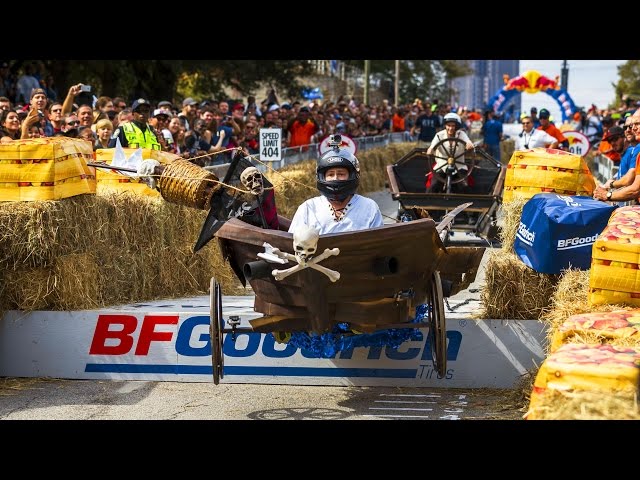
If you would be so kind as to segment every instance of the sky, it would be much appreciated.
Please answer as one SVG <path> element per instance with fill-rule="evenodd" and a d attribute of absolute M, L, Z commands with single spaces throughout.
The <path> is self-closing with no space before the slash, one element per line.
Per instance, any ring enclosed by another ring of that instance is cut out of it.
<path fill-rule="evenodd" d="M 614 87 L 610 84 L 618 82 L 618 75 L 617 66 L 624 64 L 627 60 L 567 60 L 569 69 L 568 82 L 568 92 L 577 107 L 588 107 L 593 103 L 599 108 L 605 108 L 614 101 L 615 93 Z M 548 109 L 554 118 L 561 119 L 560 110 L 555 100 L 546 94 L 541 92 L 534 94 L 522 93 L 522 110 L 528 112 L 532 106 L 537 106 L 538 112 L 542 108 Z M 563 60 L 520 60 L 520 73 L 530 70 L 536 70 L 541 74 L 553 79 L 561 74 Z"/>

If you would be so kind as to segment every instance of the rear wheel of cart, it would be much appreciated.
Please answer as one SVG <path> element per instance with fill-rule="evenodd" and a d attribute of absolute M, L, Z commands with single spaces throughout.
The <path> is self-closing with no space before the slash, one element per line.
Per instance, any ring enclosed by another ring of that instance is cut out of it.
<path fill-rule="evenodd" d="M 222 315 L 222 296 L 220 284 L 212 276 L 210 284 L 210 333 L 213 376 L 214 384 L 218 386 L 219 380 L 224 377 L 223 373 L 224 369 L 223 338 L 223 326 L 224 321 Z"/>
<path fill-rule="evenodd" d="M 439 272 L 435 271 L 432 276 L 428 294 L 428 319 L 430 327 L 428 337 L 434 369 L 442 379 L 446 374 L 447 358 L 446 323 L 444 309 L 444 301 L 441 278 Z"/>

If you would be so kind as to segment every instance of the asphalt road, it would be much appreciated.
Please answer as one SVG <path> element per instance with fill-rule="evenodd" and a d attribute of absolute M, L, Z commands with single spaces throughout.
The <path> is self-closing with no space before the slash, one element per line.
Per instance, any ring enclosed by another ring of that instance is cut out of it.
<path fill-rule="evenodd" d="M 526 405 L 522 389 L 452 389 L 385 387 L 261 385 L 178 382 L 76 380 L 50 379 L 0 378 L 0 419 L 7 420 L 267 420 L 398 420 L 521 419 Z M 397 205 L 386 191 L 369 195 L 380 204 L 387 223 L 394 221 Z M 477 287 L 484 280 L 482 267 L 475 281 L 468 289 L 449 299 L 452 301 L 477 301 Z"/>

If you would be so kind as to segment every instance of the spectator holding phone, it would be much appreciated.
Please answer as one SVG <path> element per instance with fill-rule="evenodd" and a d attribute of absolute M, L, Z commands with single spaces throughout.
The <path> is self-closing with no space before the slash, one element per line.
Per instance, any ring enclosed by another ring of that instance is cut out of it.
<path fill-rule="evenodd" d="M 51 137 L 54 133 L 54 127 L 49 120 L 48 109 L 47 107 L 48 101 L 45 90 L 41 88 L 36 88 L 31 92 L 30 101 L 30 108 L 37 111 L 41 121 L 41 125 L 40 125 L 44 132 L 44 136 Z"/>
<path fill-rule="evenodd" d="M 85 93 L 85 95 L 91 91 L 91 87 L 81 83 L 79 83 L 70 87 L 67 95 L 63 103 L 63 115 L 70 113 L 73 109 L 74 104 L 76 99 L 81 93 Z M 82 104 L 87 104 L 87 99 L 85 98 Z"/>

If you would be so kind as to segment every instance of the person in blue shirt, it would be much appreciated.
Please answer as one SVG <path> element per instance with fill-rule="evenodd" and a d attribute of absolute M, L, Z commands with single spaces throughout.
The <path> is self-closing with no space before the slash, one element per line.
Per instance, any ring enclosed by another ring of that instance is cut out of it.
<path fill-rule="evenodd" d="M 633 126 L 634 120 L 630 115 L 625 121 L 623 128 L 624 132 L 626 148 L 623 153 L 619 164 L 619 168 L 614 180 L 619 180 L 626 175 L 629 170 L 633 169 L 635 173 L 636 159 L 637 155 L 640 151 L 637 147 L 638 143 L 635 133 L 633 131 Z"/>
<path fill-rule="evenodd" d="M 495 118 L 495 113 L 492 109 L 485 112 L 485 121 L 481 129 L 481 133 L 483 136 L 483 145 L 485 149 L 493 158 L 499 162 L 501 161 L 500 141 L 503 139 L 503 128 L 502 123 Z"/>

